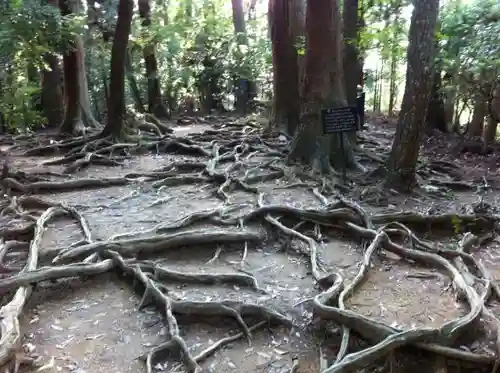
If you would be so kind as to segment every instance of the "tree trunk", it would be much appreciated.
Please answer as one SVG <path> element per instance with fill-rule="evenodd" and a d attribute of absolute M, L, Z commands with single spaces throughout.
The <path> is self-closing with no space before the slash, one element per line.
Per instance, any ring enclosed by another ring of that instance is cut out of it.
<path fill-rule="evenodd" d="M 345 134 L 335 135 L 322 135 L 321 114 L 321 109 L 346 105 L 341 54 L 342 42 L 340 24 L 341 19 L 338 0 L 330 1 L 308 1 L 306 19 L 306 70 L 304 88 L 301 126 L 292 146 L 289 159 L 293 161 L 301 161 L 309 164 L 323 172 L 329 172 L 332 166 L 338 167 L 345 163 L 349 166 L 357 166 L 354 157 L 351 145 Z M 344 154 L 340 153 L 340 135 L 346 148 Z"/>
<path fill-rule="evenodd" d="M 118 7 L 118 17 L 111 54 L 110 85 L 110 90 L 113 94 L 110 97 L 107 105 L 108 109 L 108 116 L 106 125 L 102 133 L 103 136 L 111 135 L 115 138 L 120 138 L 123 134 L 125 107 L 125 67 L 128 41 L 131 29 L 131 23 L 133 14 L 134 0 L 120 0 Z"/>
<path fill-rule="evenodd" d="M 81 108 L 82 119 L 84 127 L 96 128 L 100 127 L 100 123 L 94 118 L 91 108 L 89 93 L 86 70 L 85 61 L 85 57 L 84 44 L 83 40 L 81 36 L 77 35 L 75 38 L 75 42 L 77 51 L 78 65 L 78 83 L 80 92 L 79 99 L 79 104 Z"/>
<path fill-rule="evenodd" d="M 483 132 L 485 115 L 486 115 L 486 107 L 487 103 L 482 95 L 479 95 L 475 98 L 473 112 L 471 120 L 467 127 L 467 134 L 470 136 L 481 136 Z"/>
<path fill-rule="evenodd" d="M 131 48 L 128 48 L 126 54 L 125 62 L 125 66 L 126 76 L 135 106 L 135 110 L 139 113 L 143 113 L 145 112 L 143 100 L 142 99 L 140 90 L 138 86 L 137 81 L 134 75 L 134 71 L 132 63 L 133 57 Z"/>
<path fill-rule="evenodd" d="M 404 94 L 395 137 L 387 164 L 388 171 L 386 185 L 399 190 L 409 192 L 416 184 L 416 166 L 420 147 L 424 133 L 426 117 L 433 75 L 433 71 L 429 67 L 433 65 L 436 44 L 435 40 L 438 13 L 439 9 L 439 0 L 421 0 L 416 2 L 413 10 L 409 32 L 409 42 L 407 54 L 407 66 L 405 92 Z"/>
<path fill-rule="evenodd" d="M 485 127 L 484 126 L 483 137 L 483 152 L 485 153 L 488 151 L 490 144 L 495 142 L 497 132 L 498 122 L 495 120 L 490 116 L 488 116 L 487 119 L 487 123 Z"/>
<path fill-rule="evenodd" d="M 487 124 L 484 129 L 483 134 L 483 151 L 487 152 L 490 144 L 495 141 L 497 132 L 498 123 L 500 120 L 500 84 L 496 83 L 492 88 L 490 97 L 487 105 L 488 111 L 488 117 Z"/>
<path fill-rule="evenodd" d="M 359 74 L 358 41 L 359 28 L 358 15 L 358 0 L 344 0 L 343 19 L 343 25 L 344 45 L 343 62 L 345 82 L 345 92 L 348 105 L 356 106 L 357 90 L 357 86 L 360 80 Z"/>
<path fill-rule="evenodd" d="M 391 52 L 390 74 L 389 89 L 388 116 L 394 116 L 394 108 L 396 100 L 397 92 L 397 71 L 398 73 L 397 64 L 397 60 L 395 55 Z M 393 52 L 395 48 L 393 46 L 392 50 Z"/>
<path fill-rule="evenodd" d="M 377 65 L 373 73 L 373 87 L 374 85 L 373 101 L 372 110 L 374 114 L 378 114 L 378 105 L 377 107 L 379 92 L 378 90 L 379 86 L 379 72 L 378 67 Z"/>
<path fill-rule="evenodd" d="M 290 21 L 290 30 L 292 39 L 296 49 L 305 47 L 304 40 L 305 42 L 305 31 L 306 9 L 306 0 L 289 0 Z M 305 53 L 296 53 L 297 54 L 298 74 L 298 87 L 299 97 L 302 95 L 305 72 Z"/>
<path fill-rule="evenodd" d="M 79 72 L 78 53 L 75 37 L 72 41 L 71 39 L 68 47 L 64 53 L 63 58 L 64 92 L 66 97 L 66 108 L 64 120 L 60 128 L 61 134 L 71 135 L 83 127 L 81 119 L 82 121 L 80 102 L 80 97 L 81 91 L 79 87 L 79 81 L 78 76 Z M 68 0 L 61 0 L 59 3 L 62 16 L 67 16 L 73 13 Z"/>
<path fill-rule="evenodd" d="M 147 82 L 148 82 L 148 112 L 153 114 L 159 118 L 168 118 L 168 112 L 163 102 L 160 86 L 160 82 L 156 57 L 155 52 L 155 45 L 153 42 L 149 42 L 143 49 L 144 58 Z M 139 14 L 142 21 L 142 26 L 145 32 L 149 31 L 151 24 L 151 9 L 149 0 L 139 0 L 138 4 L 139 8 Z"/>
<path fill-rule="evenodd" d="M 457 95 L 457 86 L 455 80 L 455 72 L 453 74 L 449 71 L 445 73 L 443 79 L 443 83 L 447 88 L 444 103 L 444 108 L 446 121 L 450 132 L 457 132 L 460 130 L 455 125 L 455 120 L 454 122 L 455 115 L 455 111 Z"/>
<path fill-rule="evenodd" d="M 44 114 L 47 119 L 48 127 L 53 128 L 59 128 L 63 122 L 64 116 L 64 104 L 62 84 L 62 73 L 57 56 L 52 54 L 46 54 L 44 58 L 45 62 L 47 63 L 48 69 L 44 70 L 42 74 L 42 101 Z"/>
<path fill-rule="evenodd" d="M 431 89 L 429 96 L 428 108 L 426 118 L 426 126 L 428 130 L 435 129 L 445 133 L 447 132 L 447 126 L 444 102 L 441 92 L 441 88 L 442 84 L 441 79 L 441 71 L 439 66 L 436 66 L 434 74 Z"/>
<path fill-rule="evenodd" d="M 245 76 L 239 76 L 236 81 L 236 108 L 239 112 L 244 113 L 248 112 L 250 102 L 255 99 L 256 85 L 251 77 L 251 71 L 247 67 L 246 71 L 240 72 Z M 243 6 L 243 0 L 232 0 L 232 10 L 234 30 L 236 34 L 236 38 L 238 46 L 238 53 L 240 58 L 245 58 L 244 54 L 240 52 L 240 45 L 248 45 L 248 41 L 246 31 L 245 18 Z"/>
<path fill-rule="evenodd" d="M 391 54 L 390 73 L 389 92 L 388 113 L 389 117 L 394 115 L 394 109 L 398 92 L 397 88 L 398 72 L 398 64 L 399 60 L 398 51 L 398 35 L 400 31 L 399 26 L 401 15 L 401 3 L 398 3 L 398 7 L 394 11 L 394 18 L 392 26 Z"/>
<path fill-rule="evenodd" d="M 359 5 L 358 0 L 344 0 L 343 13 L 343 30 L 344 42 L 343 57 L 344 79 L 346 97 L 348 105 L 357 107 L 357 102 L 358 84 L 361 79 L 359 75 L 362 68 L 360 70 L 359 47 L 359 39 L 360 25 L 358 13 L 359 11 Z M 355 132 L 349 134 L 349 139 L 353 145 L 357 143 L 357 137 Z"/>
<path fill-rule="evenodd" d="M 277 128 L 284 129 L 291 135 L 295 133 L 299 123 L 300 115 L 299 77 L 297 53 L 290 29 L 291 24 L 290 17 L 290 4 L 289 0 L 269 0 L 269 9 L 268 13 L 272 47 L 273 71 L 274 105 L 274 117 L 272 121 Z"/>

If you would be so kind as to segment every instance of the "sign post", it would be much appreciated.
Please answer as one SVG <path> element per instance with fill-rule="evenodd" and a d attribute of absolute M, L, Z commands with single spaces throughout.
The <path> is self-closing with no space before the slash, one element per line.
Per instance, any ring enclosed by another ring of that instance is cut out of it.
<path fill-rule="evenodd" d="M 346 169 L 347 167 L 347 159 L 345 154 L 344 133 L 359 131 L 360 117 L 358 113 L 358 108 L 355 106 L 344 106 L 342 107 L 323 109 L 321 113 L 323 132 L 325 134 L 333 134 L 338 133 L 340 136 L 340 145 L 342 168 L 343 182 L 346 183 L 347 179 Z"/>

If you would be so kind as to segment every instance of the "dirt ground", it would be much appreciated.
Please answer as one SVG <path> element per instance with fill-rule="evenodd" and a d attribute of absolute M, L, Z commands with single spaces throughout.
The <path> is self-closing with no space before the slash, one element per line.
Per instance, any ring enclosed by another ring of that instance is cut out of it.
<path fill-rule="evenodd" d="M 340 340 L 340 330 L 326 337 L 328 344 L 318 340 L 318 333 L 311 333 L 312 312 L 309 302 L 301 303 L 317 294 L 311 274 L 308 257 L 283 246 L 301 245 L 297 241 L 270 240 L 250 246 L 242 267 L 243 244 L 222 245 L 220 255 L 214 257 L 219 247 L 212 245 L 195 245 L 162 253 L 161 264 L 174 270 L 209 273 L 232 273 L 241 269 L 253 275 L 267 294 L 261 294 L 236 286 L 171 283 L 168 287 L 171 296 L 196 300 L 223 299 L 238 299 L 267 306 L 291 316 L 298 324 L 292 328 L 281 326 L 262 329 L 254 333 L 252 344 L 240 339 L 219 350 L 201 365 L 209 372 L 256 372 L 289 373 L 295 358 L 299 363 L 297 373 L 320 373 L 319 342 L 327 346 L 333 359 Z M 138 358 L 163 341 L 167 333 L 163 318 L 153 306 L 138 311 L 141 296 L 121 273 L 107 273 L 96 276 L 43 282 L 36 287 L 21 317 L 20 324 L 24 347 L 33 349 L 45 366 L 44 372 L 111 373 L 146 372 L 145 364 Z M 388 254 L 374 257 L 366 280 L 348 301 L 346 307 L 366 316 L 400 328 L 416 326 L 438 327 L 446 322 L 466 314 L 467 308 L 449 287 L 451 282 L 447 275 L 432 268 L 409 264 L 396 255 Z M 45 193 L 39 197 L 63 203 L 77 208 L 88 220 L 94 241 L 107 241 L 111 236 L 149 229 L 156 225 L 176 221 L 189 214 L 219 207 L 224 204 L 208 185 L 195 184 L 152 188 L 149 182 L 137 182 L 122 186 L 57 193 Z M 348 282 L 353 279 L 359 269 L 366 246 L 332 231 L 324 230 L 319 255 L 323 267 L 337 269 Z M 178 318 L 180 333 L 194 355 L 221 338 L 238 332 L 238 326 L 232 319 L 217 317 L 183 317 Z M 432 208 L 456 212 L 477 201 L 477 193 L 473 190 L 449 193 L 448 199 L 394 196 L 384 205 L 362 205 L 371 214 L 389 211 L 428 211 Z M 70 176 L 76 178 L 96 178 L 122 176 L 131 172 L 149 172 L 180 160 L 196 160 L 196 157 L 163 154 L 132 157 L 119 167 L 91 166 Z M 279 188 L 287 184 L 287 180 L 271 180 L 260 184 L 258 188 L 266 194 L 266 203 L 301 208 L 322 208 L 321 202 L 308 187 Z M 73 221 L 61 219 L 48 225 L 43 236 L 42 250 L 46 253 L 67 247 L 82 238 L 77 225 Z M 421 359 L 416 351 L 402 351 L 402 367 L 389 367 L 385 364 L 358 372 L 392 372 L 434 371 L 434 357 L 426 355 Z M 496 236 L 473 255 L 489 269 L 495 281 L 500 280 L 500 249 Z M 11 158 L 12 168 L 28 172 L 61 172 L 64 166 L 46 166 L 47 157 L 16 157 Z M 153 364 L 156 372 L 183 372 L 176 353 Z M 370 126 L 368 133 L 377 140 L 382 148 L 390 146 L 392 128 Z M 482 338 L 462 348 L 486 355 L 494 354 L 493 340 Z M 236 190 L 230 193 L 230 204 L 255 205 L 255 195 Z M 202 132 L 210 127 L 202 125 L 175 128 L 177 137 Z M 484 200 L 495 206 L 499 197 L 494 190 L 485 192 Z M 464 370 L 465 365 L 449 360 L 449 372 Z M 442 245 L 454 245 L 460 240 L 460 236 L 442 239 Z M 500 318 L 500 308 L 493 302 L 490 308 Z M 25 367 L 22 372 L 35 372 L 37 368 Z M 496 177 L 497 169 L 488 171 L 491 177 Z"/>

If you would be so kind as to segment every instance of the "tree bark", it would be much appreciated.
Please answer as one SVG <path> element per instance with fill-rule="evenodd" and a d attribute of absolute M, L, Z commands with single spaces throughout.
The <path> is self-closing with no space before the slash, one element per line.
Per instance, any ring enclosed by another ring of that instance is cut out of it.
<path fill-rule="evenodd" d="M 135 106 L 136 111 L 139 113 L 145 113 L 144 105 L 141 94 L 141 92 L 138 86 L 137 81 L 134 75 L 134 71 L 132 63 L 133 57 L 133 51 L 131 48 L 127 48 L 127 51 L 125 61 L 125 66 L 126 76 Z"/>
<path fill-rule="evenodd" d="M 291 24 L 290 15 L 290 4 L 289 0 L 269 0 L 268 7 L 268 13 L 272 47 L 273 71 L 274 105 L 272 122 L 274 126 L 280 129 L 285 129 L 290 135 L 294 134 L 298 126 L 300 117 L 299 75 L 297 53 L 290 29 Z"/>
<path fill-rule="evenodd" d="M 486 126 L 484 126 L 483 135 L 483 152 L 485 153 L 488 151 L 490 144 L 495 142 L 497 131 L 498 123 L 499 122 L 495 120 L 490 116 L 488 116 Z"/>
<path fill-rule="evenodd" d="M 153 42 L 149 42 L 143 49 L 146 76 L 148 84 L 148 112 L 153 114 L 159 118 L 168 118 L 168 112 L 163 102 L 160 85 L 160 81 L 159 77 L 158 68 L 155 52 L 155 45 Z M 142 20 L 142 26 L 145 32 L 147 32 L 151 25 L 151 9 L 149 0 L 138 0 L 139 15 Z"/>
<path fill-rule="evenodd" d="M 84 127 L 96 128 L 100 127 L 100 123 L 94 118 L 91 108 L 86 69 L 85 62 L 85 56 L 84 43 L 82 37 L 77 35 L 75 38 L 75 43 L 77 51 L 78 65 L 78 83 L 80 92 L 79 99 L 79 104 L 81 108 L 82 120 Z"/>
<path fill-rule="evenodd" d="M 78 73 L 79 74 L 78 52 L 75 38 L 69 42 L 68 48 L 65 51 L 63 55 L 64 90 L 66 102 L 66 107 L 65 116 L 60 129 L 60 134 L 73 135 L 78 130 L 83 127 L 82 122 L 80 99 L 81 91 L 79 85 Z M 61 0 L 59 4 L 62 16 L 67 16 L 73 13 L 68 0 Z"/>
<path fill-rule="evenodd" d="M 359 4 L 358 0 L 344 0 L 343 13 L 343 30 L 344 42 L 343 57 L 344 79 L 346 97 L 348 105 L 357 107 L 358 85 L 362 78 L 362 68 L 359 47 L 359 41 L 360 29 L 362 25 L 362 20 L 360 19 Z M 354 132 L 349 134 L 349 139 L 353 145 L 357 143 L 357 134 Z M 359 112 L 360 118 L 364 117 Z"/>
<path fill-rule="evenodd" d="M 118 7 L 118 17 L 111 54 L 110 91 L 113 93 L 108 100 L 108 116 L 106 125 L 102 133 L 103 136 L 111 135 L 115 138 L 121 138 L 123 134 L 125 107 L 125 66 L 128 41 L 131 29 L 131 23 L 133 14 L 134 0 L 120 0 Z"/>
<path fill-rule="evenodd" d="M 487 107 L 488 109 L 488 115 L 487 124 L 484 129 L 483 134 L 483 152 L 486 153 L 491 143 L 495 142 L 497 131 L 498 123 L 500 120 L 500 84 L 497 82 L 493 83 L 493 84 Z"/>
<path fill-rule="evenodd" d="M 470 122 L 467 127 L 467 135 L 472 136 L 481 136 L 483 132 L 484 125 L 484 121 L 486 114 L 486 106 L 487 104 L 485 98 L 481 95 L 477 95 L 477 97 L 475 98 L 473 111 L 472 118 Z"/>
<path fill-rule="evenodd" d="M 444 103 L 444 108 L 446 121 L 448 128 L 450 132 L 458 132 L 459 128 L 455 126 L 455 120 L 454 122 L 455 114 L 455 109 L 457 102 L 457 85 L 455 81 L 455 77 L 456 73 L 451 74 L 449 70 L 445 74 L 443 78 L 443 85 L 447 86 L 446 93 Z"/>
<path fill-rule="evenodd" d="M 244 69 L 248 71 L 241 71 L 245 75 L 237 77 L 236 82 L 237 89 L 236 90 L 236 108 L 239 112 L 244 113 L 248 112 L 250 102 L 255 98 L 256 88 L 256 84 L 251 78 L 251 73 L 250 69 Z M 234 30 L 236 34 L 236 38 L 238 45 L 238 53 L 240 54 L 239 58 L 244 58 L 243 54 L 239 52 L 239 45 L 248 45 L 248 40 L 246 30 L 244 9 L 243 8 L 243 0 L 232 0 L 232 15 Z"/>
<path fill-rule="evenodd" d="M 345 90 L 347 102 L 349 105 L 356 106 L 357 90 L 357 86 L 361 78 L 359 75 L 360 70 L 359 65 L 358 39 L 360 23 L 359 24 L 358 9 L 358 0 L 344 0 L 343 13 L 343 27 L 344 45 L 343 62 L 345 82 Z"/>
<path fill-rule="evenodd" d="M 447 126 L 446 116 L 444 102 L 441 92 L 442 83 L 441 78 L 441 71 L 439 67 L 436 67 L 433 77 L 427 112 L 426 119 L 426 126 L 428 130 L 436 129 L 442 132 L 447 133 Z"/>
<path fill-rule="evenodd" d="M 290 0 L 289 2 L 290 20 L 290 30 L 292 39 L 296 49 L 305 47 L 305 37 L 306 5 L 306 0 Z M 305 53 L 298 53 L 296 50 L 298 69 L 298 87 L 299 97 L 302 95 L 305 72 Z"/>
<path fill-rule="evenodd" d="M 433 77 L 433 65 L 435 53 L 435 39 L 439 5 L 439 0 L 418 0 L 415 4 L 412 14 L 411 23 L 409 31 L 409 42 L 407 54 L 407 66 L 405 92 L 404 94 L 395 137 L 387 164 L 388 175 L 387 173 L 386 185 L 404 192 L 409 192 L 416 184 L 416 167 L 420 146 L 424 135 L 425 121 Z"/>
<path fill-rule="evenodd" d="M 62 83 L 63 81 L 62 73 L 57 56 L 53 54 L 46 54 L 44 58 L 48 68 L 42 72 L 42 101 L 44 114 L 48 123 L 48 127 L 53 128 L 59 128 L 63 122 L 64 116 L 64 104 Z"/>
<path fill-rule="evenodd" d="M 397 86 L 398 75 L 399 51 L 399 43 L 398 36 L 400 33 L 400 27 L 402 7 L 402 2 L 397 2 L 394 6 L 394 18 L 392 24 L 391 47 L 390 79 L 389 86 L 389 93 L 388 112 L 389 116 L 393 116 L 398 91 Z"/>
<path fill-rule="evenodd" d="M 358 166 L 354 159 L 352 147 L 345 134 L 337 135 L 322 135 L 321 109 L 346 105 L 342 64 L 342 42 L 340 25 L 341 18 L 338 0 L 331 1 L 308 1 L 306 17 L 306 68 L 304 87 L 301 127 L 293 142 L 289 160 L 304 162 L 325 173 L 331 171 L 331 166 L 338 167 L 343 163 L 347 166 Z M 345 146 L 344 154 L 340 153 L 341 135 Z"/>

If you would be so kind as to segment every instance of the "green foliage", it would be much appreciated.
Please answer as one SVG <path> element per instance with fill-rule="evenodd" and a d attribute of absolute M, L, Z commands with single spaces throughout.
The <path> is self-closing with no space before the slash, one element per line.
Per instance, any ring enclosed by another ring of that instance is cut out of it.
<path fill-rule="evenodd" d="M 458 86 L 461 95 L 467 98 L 479 88 L 485 89 L 484 85 L 498 78 L 500 71 L 500 61 L 498 57 L 500 53 L 500 46 L 497 39 L 500 32 L 500 4 L 493 0 L 477 0 L 466 4 L 458 1 L 452 1 L 443 7 L 440 18 L 441 28 L 439 34 L 440 48 L 440 56 L 445 70 L 451 72 L 456 78 L 452 83 Z"/>
<path fill-rule="evenodd" d="M 32 127 L 39 127 L 46 124 L 46 118 L 39 112 L 32 109 L 32 100 L 33 96 L 40 93 L 40 89 L 39 86 L 29 85 L 29 83 L 20 79 L 12 84 L 11 85 L 11 90 L 5 91 L 0 102 L 0 109 L 10 130 L 18 132 L 30 129 Z"/>
<path fill-rule="evenodd" d="M 9 126 L 14 130 L 27 129 L 33 126 L 43 125 L 46 121 L 43 115 L 34 108 L 39 103 L 40 85 L 37 72 L 48 68 L 44 58 L 47 54 L 63 50 L 70 38 L 82 23 L 83 17 L 62 18 L 58 9 L 51 5 L 41 3 L 39 0 L 13 0 L 3 4 L 3 8 L 0 14 L 0 88 L 0 109 Z"/>
<path fill-rule="evenodd" d="M 247 22 L 247 33 L 244 37 L 235 34 L 230 5 L 226 0 L 207 0 L 202 3 L 198 2 L 170 1 L 168 8 L 156 7 L 153 23 L 147 33 L 135 25 L 132 39 L 136 45 L 143 47 L 152 42 L 156 45 L 156 56 L 158 60 L 161 80 L 170 99 L 176 102 L 185 94 L 196 90 L 211 77 L 218 77 L 218 84 L 221 92 L 228 94 L 232 91 L 234 77 L 254 80 L 262 86 L 270 82 L 269 72 L 272 64 L 270 41 L 267 35 L 267 17 L 263 17 Z M 140 81 L 142 76 L 137 76 Z"/>

